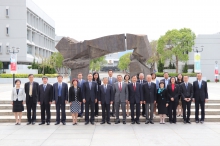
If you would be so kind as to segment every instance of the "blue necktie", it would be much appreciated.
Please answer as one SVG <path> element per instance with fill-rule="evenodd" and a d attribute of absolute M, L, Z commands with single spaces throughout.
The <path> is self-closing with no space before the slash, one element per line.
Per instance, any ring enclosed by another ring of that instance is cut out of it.
<path fill-rule="evenodd" d="M 110 78 L 110 84 L 112 84 L 112 78 Z"/>
<path fill-rule="evenodd" d="M 201 81 L 199 81 L 199 87 L 201 90 Z"/>
<path fill-rule="evenodd" d="M 106 85 L 104 85 L 104 91 L 106 94 Z"/>
<path fill-rule="evenodd" d="M 187 90 L 188 84 L 186 83 L 185 85 Z"/>
<path fill-rule="evenodd" d="M 92 82 L 90 80 L 89 85 L 91 91 L 91 86 Z"/>
<path fill-rule="evenodd" d="M 44 87 L 44 92 L 46 88 L 46 85 L 42 86 Z"/>
<path fill-rule="evenodd" d="M 58 96 L 61 96 L 61 85 L 59 85 L 58 88 Z"/>

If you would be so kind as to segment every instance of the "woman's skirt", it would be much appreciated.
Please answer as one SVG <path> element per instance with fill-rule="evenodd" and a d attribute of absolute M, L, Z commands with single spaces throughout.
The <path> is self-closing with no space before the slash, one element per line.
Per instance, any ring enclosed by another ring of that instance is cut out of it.
<path fill-rule="evenodd" d="M 23 101 L 21 101 L 15 100 L 17 101 L 13 101 L 13 107 L 12 111 L 15 112 L 20 112 L 24 111 Z"/>

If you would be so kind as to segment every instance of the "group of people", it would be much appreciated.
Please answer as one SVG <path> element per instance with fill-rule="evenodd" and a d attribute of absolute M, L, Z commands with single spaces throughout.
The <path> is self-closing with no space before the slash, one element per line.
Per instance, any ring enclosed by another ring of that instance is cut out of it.
<path fill-rule="evenodd" d="M 20 125 L 25 102 L 26 102 L 28 125 L 36 123 L 36 107 L 39 103 L 41 110 L 41 122 L 39 125 L 45 124 L 50 125 L 51 117 L 50 107 L 53 102 L 56 106 L 56 125 L 61 124 L 66 125 L 66 104 L 70 103 L 70 111 L 72 114 L 73 125 L 77 125 L 77 120 L 78 116 L 82 118 L 85 111 L 85 125 L 90 123 L 94 126 L 94 117 L 97 117 L 99 113 L 99 104 L 101 104 L 102 118 L 101 124 L 111 124 L 110 120 L 110 116 L 115 117 L 115 124 L 120 124 L 119 113 L 121 107 L 122 113 L 122 123 L 126 125 L 126 117 L 129 117 L 129 110 L 131 114 L 131 124 L 140 124 L 140 115 L 146 117 L 146 121 L 145 124 L 154 124 L 153 119 L 156 113 L 156 109 L 158 109 L 158 113 L 160 117 L 160 124 L 165 124 L 165 119 L 168 115 L 170 124 L 177 122 L 176 117 L 183 115 L 183 123 L 190 123 L 191 103 L 195 102 L 195 119 L 196 123 L 203 123 L 205 118 L 205 104 L 208 100 L 207 82 L 202 80 L 202 73 L 197 73 L 197 80 L 192 83 L 194 84 L 188 82 L 189 78 L 186 74 L 184 77 L 181 73 L 176 77 L 170 77 L 166 71 L 164 74 L 164 79 L 160 80 L 160 81 L 156 79 L 156 74 L 154 73 L 147 75 L 145 79 L 143 72 L 131 77 L 128 75 L 124 75 L 124 82 L 122 75 L 117 75 L 117 78 L 113 77 L 113 70 L 108 70 L 108 77 L 104 77 L 102 81 L 99 79 L 99 72 L 89 73 L 86 80 L 83 79 L 82 73 L 78 73 L 78 77 L 73 79 L 71 82 L 71 87 L 68 89 L 68 84 L 63 82 L 63 75 L 57 75 L 57 82 L 53 84 L 53 86 L 48 83 L 48 79 L 46 76 L 42 77 L 42 85 L 34 81 L 34 75 L 32 74 L 28 75 L 29 82 L 25 83 L 24 88 L 21 88 L 21 82 L 19 79 L 15 80 L 16 87 L 13 88 L 11 97 L 13 106 L 13 110 L 16 121 L 16 125 Z M 201 109 L 201 117 L 199 120 L 199 105 Z M 61 111 L 61 119 L 60 116 L 60 109 Z M 141 110 L 141 105 L 142 107 L 142 113 Z M 46 113 L 46 119 L 45 116 L 45 111 Z"/>

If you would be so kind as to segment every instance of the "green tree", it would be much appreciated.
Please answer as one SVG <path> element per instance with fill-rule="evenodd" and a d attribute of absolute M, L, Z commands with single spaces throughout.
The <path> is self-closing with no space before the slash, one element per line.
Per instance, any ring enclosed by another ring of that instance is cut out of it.
<path fill-rule="evenodd" d="M 53 68 L 57 71 L 55 72 L 60 73 L 61 69 L 63 66 L 63 61 L 64 59 L 61 53 L 59 52 L 54 52 L 50 57 L 49 62 L 51 63 L 49 63 L 52 67 L 53 65 Z"/>
<path fill-rule="evenodd" d="M 163 72 L 164 68 L 164 65 L 161 60 L 159 60 L 158 65 L 158 72 Z"/>
<path fill-rule="evenodd" d="M 95 71 L 99 71 L 101 67 L 102 66 L 108 62 L 105 60 L 105 56 L 101 56 L 101 57 L 93 59 L 90 61 L 90 67 L 89 65 L 90 70 Z"/>
<path fill-rule="evenodd" d="M 127 53 L 120 57 L 119 60 L 118 68 L 121 70 L 127 70 L 130 63 L 130 58 L 131 52 Z"/>
<path fill-rule="evenodd" d="M 187 73 L 188 71 L 188 66 L 186 62 L 185 64 L 182 71 L 183 73 Z"/>
<path fill-rule="evenodd" d="M 184 28 L 179 30 L 175 29 L 167 31 L 165 35 L 161 36 L 158 41 L 158 44 L 157 51 L 160 55 L 161 60 L 164 61 L 167 59 L 171 59 L 173 57 L 175 58 L 176 72 L 177 74 L 178 72 L 178 65 L 179 61 L 187 61 L 189 57 L 188 56 L 188 52 L 191 52 L 192 50 L 192 46 L 194 45 L 195 35 L 192 31 L 193 30 L 186 28 Z"/>
<path fill-rule="evenodd" d="M 174 62 L 172 65 L 172 69 L 176 69 Z"/>
<path fill-rule="evenodd" d="M 0 60 L 0 69 L 4 68 L 3 67 L 3 64 Z"/>
<path fill-rule="evenodd" d="M 173 69 L 171 61 L 170 62 L 168 68 L 171 69 Z"/>

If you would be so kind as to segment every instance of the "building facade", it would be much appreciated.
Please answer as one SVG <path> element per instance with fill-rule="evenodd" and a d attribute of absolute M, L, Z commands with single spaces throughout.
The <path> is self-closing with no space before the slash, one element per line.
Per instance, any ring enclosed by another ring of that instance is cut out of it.
<path fill-rule="evenodd" d="M 49 57 L 55 50 L 55 22 L 42 10 L 33 2 L 30 0 L 0 0 L 0 57 L 0 61 L 2 61 L 5 69 L 8 69 L 9 65 L 10 55 L 9 51 L 14 47 L 20 49 L 18 55 L 17 53 L 18 64 L 28 65 L 32 63 L 34 58 L 35 60 L 41 63 L 41 59 Z"/>

